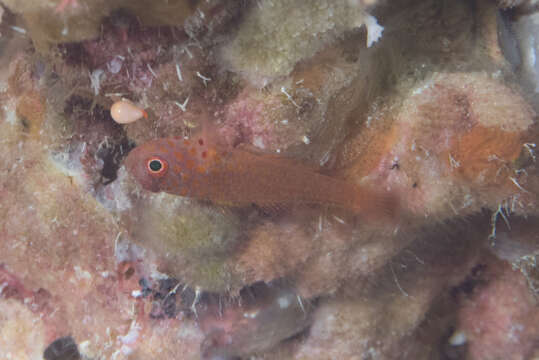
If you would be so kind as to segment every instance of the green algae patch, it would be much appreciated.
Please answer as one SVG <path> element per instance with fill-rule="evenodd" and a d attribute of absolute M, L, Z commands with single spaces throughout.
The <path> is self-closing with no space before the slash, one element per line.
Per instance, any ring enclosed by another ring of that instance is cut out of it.
<path fill-rule="evenodd" d="M 125 217 L 127 227 L 134 240 L 143 247 L 153 252 L 159 260 L 159 268 L 169 275 L 196 287 L 211 291 L 221 291 L 234 287 L 240 286 L 227 266 L 228 259 L 233 256 L 235 250 L 241 239 L 240 222 L 237 216 L 230 211 L 189 201 L 183 198 L 162 193 L 155 195 L 146 195 L 132 210 L 129 216 Z"/>

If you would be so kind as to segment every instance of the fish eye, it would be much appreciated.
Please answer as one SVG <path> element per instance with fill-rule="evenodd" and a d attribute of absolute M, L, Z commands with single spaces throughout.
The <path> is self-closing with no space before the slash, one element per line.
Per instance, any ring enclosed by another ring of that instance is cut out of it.
<path fill-rule="evenodd" d="M 151 157 L 147 162 L 147 168 L 150 173 L 154 175 L 164 175 L 168 167 L 168 165 L 166 161 L 157 157 Z"/>
<path fill-rule="evenodd" d="M 161 161 L 157 160 L 152 160 L 151 162 L 150 160 L 149 166 L 150 170 L 156 172 L 160 171 L 162 167 L 162 165 Z"/>

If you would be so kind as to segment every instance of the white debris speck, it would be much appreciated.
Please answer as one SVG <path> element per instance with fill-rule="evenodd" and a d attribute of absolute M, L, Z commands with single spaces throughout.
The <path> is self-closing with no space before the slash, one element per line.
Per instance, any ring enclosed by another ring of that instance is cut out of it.
<path fill-rule="evenodd" d="M 157 75 L 156 74 L 149 63 L 147 63 L 147 67 L 151 74 L 156 78 L 157 78 Z"/>
<path fill-rule="evenodd" d="M 381 38 L 384 28 L 378 24 L 377 19 L 370 15 L 365 16 L 365 25 L 367 29 L 367 47 L 371 47 L 373 43 L 377 41 Z"/>
<path fill-rule="evenodd" d="M 537 148 L 535 143 L 526 143 L 522 145 L 528 150 L 528 151 L 534 162 L 536 161 L 536 156 L 533 149 Z"/>
<path fill-rule="evenodd" d="M 265 148 L 264 142 L 262 137 L 258 136 L 255 136 L 253 139 L 253 145 L 256 147 L 263 149 Z"/>
<path fill-rule="evenodd" d="M 2 282 L 4 283 L 0 284 L 0 295 L 1 295 L 4 289 L 9 285 L 8 282 Z"/>
<path fill-rule="evenodd" d="M 121 69 L 123 65 L 123 62 L 125 58 L 122 56 L 115 56 L 114 58 L 107 63 L 107 68 L 110 73 L 114 74 L 118 73 Z"/>
<path fill-rule="evenodd" d="M 26 29 L 16 26 L 10 26 L 11 29 L 21 34 L 26 34 Z"/>
<path fill-rule="evenodd" d="M 91 274 L 87 271 L 82 269 L 81 267 L 77 265 L 78 266 L 74 266 L 75 276 L 76 274 L 77 279 L 81 280 L 84 279 L 88 279 L 88 280 L 92 278 Z"/>
<path fill-rule="evenodd" d="M 463 203 L 461 207 L 462 209 L 466 208 L 470 206 L 474 203 L 474 200 L 472 196 L 473 195 L 467 194 L 464 196 L 464 200 Z"/>
<path fill-rule="evenodd" d="M 180 67 L 178 63 L 177 62 L 175 66 L 176 70 L 176 73 L 179 80 L 179 81 L 183 81 L 183 79 Z"/>
<path fill-rule="evenodd" d="M 17 122 L 17 118 L 16 113 L 12 107 L 8 108 L 7 106 L 3 106 L 3 110 L 4 110 L 6 115 L 5 117 L 5 121 L 11 125 L 15 125 Z"/>
<path fill-rule="evenodd" d="M 61 32 L 62 36 L 67 36 L 69 31 L 68 32 L 68 27 L 66 26 L 65 25 Z"/>
<path fill-rule="evenodd" d="M 498 71 L 493 72 L 491 76 L 494 79 L 500 79 L 503 74 L 501 70 L 496 70 Z"/>
<path fill-rule="evenodd" d="M 418 95 L 422 93 L 422 92 L 430 87 L 430 84 L 425 84 L 413 90 L 412 95 Z"/>
<path fill-rule="evenodd" d="M 78 347 L 79 348 L 79 352 L 84 355 L 89 353 L 90 344 L 91 344 L 89 340 L 84 340 L 86 341 L 81 342 Z"/>
<path fill-rule="evenodd" d="M 291 95 L 287 92 L 285 87 L 283 85 L 281 88 L 281 91 L 294 106 L 299 109 L 300 107 L 293 99 Z"/>
<path fill-rule="evenodd" d="M 114 255 L 118 264 L 123 261 L 131 261 L 132 257 L 131 245 L 127 238 L 122 237 L 123 233 L 120 231 L 115 238 L 114 243 Z"/>
<path fill-rule="evenodd" d="M 119 336 L 118 338 L 122 344 L 121 351 L 124 355 L 129 355 L 133 350 L 133 348 L 129 345 L 133 345 L 138 339 L 142 328 L 140 324 L 133 320 L 131 324 L 130 328 L 127 334 L 123 336 Z"/>
<path fill-rule="evenodd" d="M 341 218 L 335 215 L 332 217 L 338 222 L 341 224 L 345 224 L 346 222 Z"/>
<path fill-rule="evenodd" d="M 310 140 L 305 134 L 302 138 L 302 142 L 308 145 L 309 143 L 310 145 Z"/>
<path fill-rule="evenodd" d="M 288 308 L 290 304 L 290 299 L 286 296 L 282 296 L 277 299 L 278 303 L 278 304 L 281 309 Z"/>
<path fill-rule="evenodd" d="M 243 313 L 243 317 L 247 318 L 251 318 L 252 319 L 256 318 L 259 312 L 257 309 L 256 311 L 246 312 Z"/>
<path fill-rule="evenodd" d="M 137 298 L 142 296 L 142 292 L 139 290 L 133 290 L 131 294 L 132 297 Z"/>
<path fill-rule="evenodd" d="M 509 177 L 509 178 L 515 185 L 516 186 L 522 191 L 528 193 L 529 193 L 529 191 L 522 187 L 514 177 Z"/>
<path fill-rule="evenodd" d="M 189 95 L 184 102 L 183 104 L 176 101 L 174 102 L 176 106 L 177 105 L 182 111 L 183 112 L 187 111 L 186 110 L 186 107 L 188 103 L 189 99 Z"/>
<path fill-rule="evenodd" d="M 91 87 L 94 91 L 94 95 L 98 96 L 100 89 L 100 85 L 101 77 L 105 75 L 103 70 L 101 69 L 97 69 L 90 73 L 89 74 L 89 75 L 91 83 Z"/>
<path fill-rule="evenodd" d="M 211 78 L 207 77 L 203 75 L 199 72 L 197 70 L 196 75 L 200 78 L 201 78 L 204 84 L 204 86 L 207 86 L 207 82 L 211 81 Z"/>
<path fill-rule="evenodd" d="M 370 128 L 370 126 L 372 122 L 373 117 L 369 115 L 367 118 L 366 124 L 367 128 Z"/>
<path fill-rule="evenodd" d="M 188 54 L 186 55 L 190 56 L 188 57 L 192 59 L 193 57 L 192 53 L 189 50 L 187 46 L 185 46 L 181 49 L 183 53 L 184 52 Z"/>
<path fill-rule="evenodd" d="M 452 155 L 449 152 L 449 161 L 450 165 L 452 168 L 456 168 L 460 167 L 460 162 L 454 159 Z"/>
<path fill-rule="evenodd" d="M 330 151 L 328 151 L 324 153 L 319 162 L 320 166 L 322 166 L 326 165 L 330 158 Z"/>
<path fill-rule="evenodd" d="M 522 333 L 524 329 L 524 326 L 521 324 L 515 324 L 511 326 L 511 327 L 508 334 L 508 338 L 514 343 L 518 343 L 519 341 L 519 333 Z"/>
<path fill-rule="evenodd" d="M 453 346 L 459 346 L 464 345 L 467 341 L 467 337 L 465 332 L 461 330 L 456 330 L 451 336 L 448 340 L 449 344 Z"/>
<path fill-rule="evenodd" d="M 120 350 L 116 350 L 111 356 L 111 360 L 117 360 L 121 353 Z"/>
<path fill-rule="evenodd" d="M 126 168 L 121 168 L 118 174 L 118 179 L 107 186 L 103 187 L 97 191 L 96 196 L 97 200 L 107 209 L 112 212 L 121 212 L 131 208 L 133 204 L 132 203 L 129 195 L 122 182 L 127 176 Z"/>

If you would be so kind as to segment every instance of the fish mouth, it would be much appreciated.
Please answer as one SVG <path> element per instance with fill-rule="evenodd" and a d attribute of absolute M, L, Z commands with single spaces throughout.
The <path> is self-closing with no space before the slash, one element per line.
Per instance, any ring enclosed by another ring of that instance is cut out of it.
<path fill-rule="evenodd" d="M 129 152 L 124 160 L 124 165 L 128 171 L 129 173 L 133 173 L 135 169 L 136 169 L 138 164 L 137 165 L 138 160 L 140 157 L 139 152 L 140 154 L 140 150 L 138 147 L 133 149 Z"/>

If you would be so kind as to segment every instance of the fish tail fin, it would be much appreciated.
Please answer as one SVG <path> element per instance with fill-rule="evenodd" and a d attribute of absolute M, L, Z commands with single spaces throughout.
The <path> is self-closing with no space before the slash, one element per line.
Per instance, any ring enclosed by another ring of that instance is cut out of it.
<path fill-rule="evenodd" d="M 396 221 L 400 213 L 400 202 L 398 197 L 394 192 L 382 191 L 369 188 L 365 188 L 361 187 L 358 192 L 356 199 L 355 198 L 356 205 L 355 207 L 361 216 L 371 221 Z"/>

